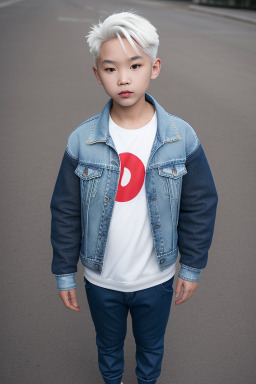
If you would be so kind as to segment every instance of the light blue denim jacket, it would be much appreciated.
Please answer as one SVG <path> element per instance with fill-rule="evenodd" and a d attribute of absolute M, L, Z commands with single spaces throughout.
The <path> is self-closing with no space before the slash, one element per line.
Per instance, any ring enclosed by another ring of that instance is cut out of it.
<path fill-rule="evenodd" d="M 212 241 L 218 198 L 210 168 L 202 147 L 195 132 L 189 124 L 177 116 L 168 114 L 150 95 L 146 94 L 146 100 L 154 105 L 157 115 L 157 131 L 146 170 L 145 179 L 146 198 L 157 261 L 161 270 L 165 270 L 177 260 L 179 250 L 181 268 L 178 276 L 189 281 L 198 281 L 202 270 L 207 265 L 208 251 Z M 61 290 L 76 288 L 75 276 L 79 257 L 82 264 L 96 273 L 101 274 L 104 261 L 104 253 L 120 175 L 120 160 L 113 141 L 109 133 L 109 115 L 112 104 L 111 98 L 101 113 L 84 122 L 70 134 L 53 193 L 50 206 L 52 215 L 51 232 L 51 240 L 53 248 L 52 271 L 57 280 L 57 288 Z"/>

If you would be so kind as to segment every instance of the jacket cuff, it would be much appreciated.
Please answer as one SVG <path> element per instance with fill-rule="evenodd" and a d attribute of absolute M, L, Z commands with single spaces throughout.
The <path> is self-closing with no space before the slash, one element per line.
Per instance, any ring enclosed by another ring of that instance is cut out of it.
<path fill-rule="evenodd" d="M 77 273 L 71 273 L 69 274 L 55 275 L 55 277 L 57 281 L 57 289 L 60 290 L 66 290 L 78 288 L 77 287 L 75 279 L 75 274 Z"/>
<path fill-rule="evenodd" d="M 179 277 L 184 280 L 195 282 L 199 281 L 199 280 L 202 270 L 184 265 L 185 264 L 180 263 L 181 267 L 178 276 Z"/>

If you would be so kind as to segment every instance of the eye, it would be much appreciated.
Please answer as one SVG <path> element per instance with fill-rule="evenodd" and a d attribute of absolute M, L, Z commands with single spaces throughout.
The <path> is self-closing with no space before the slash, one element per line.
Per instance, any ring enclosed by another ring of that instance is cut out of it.
<path fill-rule="evenodd" d="M 112 72 L 116 69 L 113 68 L 105 68 L 105 71 Z"/>
<path fill-rule="evenodd" d="M 134 64 L 130 67 L 133 69 L 137 69 L 142 65 L 138 64 Z"/>

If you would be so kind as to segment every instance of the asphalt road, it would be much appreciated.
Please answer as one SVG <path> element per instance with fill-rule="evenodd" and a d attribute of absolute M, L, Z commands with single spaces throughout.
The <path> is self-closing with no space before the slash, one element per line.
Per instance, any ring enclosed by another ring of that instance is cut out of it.
<path fill-rule="evenodd" d="M 255 105 L 255 73 L 256 29 L 255 25 L 188 10 L 188 4 L 164 1 L 70 0 L 24 0 L 14 3 L 0 0 L 0 41 L 1 55 L 0 66 L 1 86 L 0 99 L 1 155 L 1 332 L 2 334 L 0 383 L 36 384 L 103 383 L 98 368 L 94 329 L 85 295 L 83 281 L 83 269 L 80 263 L 77 277 L 80 314 L 67 310 L 59 299 L 55 280 L 50 271 L 52 252 L 50 241 L 50 199 L 68 136 L 76 126 L 101 110 L 108 98 L 96 81 L 90 68 L 93 63 L 84 37 L 92 24 L 111 12 L 133 9 L 138 10 L 157 26 L 160 37 L 159 55 L 162 59 L 163 67 L 159 78 L 152 82 L 149 92 L 171 113 L 180 116 L 191 124 L 196 131 L 208 158 L 219 195 L 219 201 L 214 238 L 207 267 L 202 274 L 195 296 L 179 307 L 173 303 L 166 334 L 165 353 L 159 384 L 235 384 L 256 382 L 255 359 L 255 281 L 256 259 L 254 242 L 255 232 Z M 129 318 L 125 349 L 125 365 L 124 384 L 135 384 L 135 347 Z"/>

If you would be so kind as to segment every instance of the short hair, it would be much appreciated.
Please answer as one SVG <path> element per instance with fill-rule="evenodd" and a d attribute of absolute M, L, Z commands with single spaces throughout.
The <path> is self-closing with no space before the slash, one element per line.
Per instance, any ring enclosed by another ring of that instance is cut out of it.
<path fill-rule="evenodd" d="M 112 14 L 103 21 L 96 25 L 92 25 L 90 33 L 86 36 L 90 49 L 90 51 L 96 63 L 100 54 L 100 48 L 102 43 L 111 39 L 117 37 L 125 53 L 127 54 L 123 43 L 121 37 L 125 37 L 137 53 L 139 53 L 137 46 L 153 60 L 157 57 L 157 53 L 159 44 L 159 39 L 156 28 L 145 18 L 133 12 L 123 12 Z"/>

